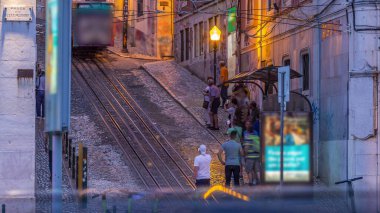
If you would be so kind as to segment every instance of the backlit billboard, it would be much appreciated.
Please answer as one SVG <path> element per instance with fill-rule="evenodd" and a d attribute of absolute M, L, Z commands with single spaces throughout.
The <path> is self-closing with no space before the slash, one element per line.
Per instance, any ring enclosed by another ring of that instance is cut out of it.
<path fill-rule="evenodd" d="M 312 125 L 311 114 L 307 112 L 286 112 L 284 119 L 284 171 L 283 175 L 285 183 L 306 183 L 311 182 L 312 152 Z M 262 132 L 261 143 L 262 147 L 263 177 L 264 183 L 275 183 L 280 181 L 280 142 L 281 144 L 280 129 L 281 125 L 279 112 L 266 112 L 262 114 Z"/>

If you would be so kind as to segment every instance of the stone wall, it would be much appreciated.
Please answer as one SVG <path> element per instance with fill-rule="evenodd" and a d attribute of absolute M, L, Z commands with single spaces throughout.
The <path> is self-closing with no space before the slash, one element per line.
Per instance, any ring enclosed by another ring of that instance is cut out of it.
<path fill-rule="evenodd" d="M 0 92 L 1 96 L 0 107 L 0 204 L 4 203 L 9 205 L 7 207 L 7 212 L 34 212 L 35 182 L 35 109 L 34 74 L 36 58 L 36 8 L 35 6 L 36 2 L 32 0 L 1 0 L 1 17 L 4 17 L 3 12 L 5 6 L 32 6 L 32 22 L 12 22 L 2 19 L 0 23 Z M 32 69 L 31 75 L 23 75 L 19 69 Z M 15 201 L 21 201 L 17 204 L 23 204 L 24 207 L 16 204 Z"/>

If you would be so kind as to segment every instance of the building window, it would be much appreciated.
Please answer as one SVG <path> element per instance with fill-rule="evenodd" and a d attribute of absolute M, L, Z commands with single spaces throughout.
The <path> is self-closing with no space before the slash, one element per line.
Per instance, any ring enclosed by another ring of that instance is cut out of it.
<path fill-rule="evenodd" d="M 282 62 L 283 66 L 287 66 L 291 67 L 291 61 L 289 57 L 290 56 L 284 56 L 283 59 L 283 64 Z"/>
<path fill-rule="evenodd" d="M 251 23 L 251 21 L 253 18 L 254 11 L 253 8 L 253 0 L 247 0 L 247 15 L 246 20 L 247 18 L 247 23 Z"/>
<path fill-rule="evenodd" d="M 213 26 L 215 26 L 214 20 L 213 16 L 211 19 L 210 17 L 208 21 L 209 31 L 211 30 Z M 209 52 L 212 52 L 213 50 L 213 42 L 211 41 L 210 36 L 208 36 L 209 44 Z"/>
<path fill-rule="evenodd" d="M 310 89 L 310 58 L 309 53 L 302 53 L 301 56 L 301 68 L 303 77 L 302 84 L 303 91 L 306 91 Z"/>
<path fill-rule="evenodd" d="M 144 15 L 143 6 L 143 0 L 137 0 L 137 16 L 140 17 L 138 16 L 143 16 Z"/>
<path fill-rule="evenodd" d="M 267 11 L 271 11 L 272 9 L 272 0 L 267 0 Z"/>
<path fill-rule="evenodd" d="M 186 52 L 185 56 L 185 60 L 189 60 L 190 50 L 190 33 L 189 28 L 186 28 L 185 31 L 185 52 Z"/>
<path fill-rule="evenodd" d="M 199 25 L 199 55 L 203 55 L 204 48 L 203 44 L 204 46 L 204 29 L 203 22 L 200 22 Z"/>
<path fill-rule="evenodd" d="M 182 29 L 180 32 L 180 47 L 181 51 L 180 49 L 181 53 L 180 51 L 181 57 L 181 62 L 184 61 L 185 57 L 184 56 L 184 42 L 185 44 L 184 36 L 184 32 Z"/>
<path fill-rule="evenodd" d="M 200 25 L 196 24 L 194 26 L 194 57 L 197 57 L 199 54 L 199 26 Z"/>

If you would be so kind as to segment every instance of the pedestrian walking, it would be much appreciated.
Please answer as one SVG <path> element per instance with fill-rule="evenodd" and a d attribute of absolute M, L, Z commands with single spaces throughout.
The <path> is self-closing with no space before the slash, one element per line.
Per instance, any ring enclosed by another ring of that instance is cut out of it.
<path fill-rule="evenodd" d="M 210 96 L 209 94 L 210 100 L 210 106 L 209 104 L 210 110 L 210 114 L 209 112 L 210 117 L 211 125 L 209 128 L 209 129 L 214 130 L 219 130 L 218 115 L 218 109 L 220 105 L 220 91 L 218 87 L 215 84 L 212 78 L 208 80 L 208 84 L 210 87 Z"/>
<path fill-rule="evenodd" d="M 38 73 L 36 81 L 36 114 L 37 118 L 44 118 L 45 116 L 45 72 L 42 70 L 41 70 L 39 65 L 37 65 L 37 71 Z"/>
<path fill-rule="evenodd" d="M 209 108 L 210 102 L 210 86 L 206 85 L 208 86 L 203 90 L 204 101 L 203 102 L 203 106 L 202 106 L 205 110 L 205 119 L 206 125 L 207 127 L 211 127 L 210 112 L 210 106 Z M 213 78 L 209 77 L 208 76 L 208 80 Z"/>
<path fill-rule="evenodd" d="M 260 183 L 260 172 L 261 168 L 260 149 L 260 139 L 258 135 L 254 130 L 251 121 L 247 121 L 246 124 L 246 129 L 243 135 L 244 141 L 243 145 L 244 149 L 245 159 L 245 172 L 246 170 L 248 176 L 249 186 L 252 186 Z"/>
<path fill-rule="evenodd" d="M 229 84 L 224 82 L 228 81 L 228 70 L 223 60 L 222 62 L 221 60 L 220 65 L 220 76 L 221 90 L 222 106 L 224 106 L 228 98 L 228 92 Z"/>
<path fill-rule="evenodd" d="M 194 162 L 194 175 L 196 182 L 196 186 L 197 188 L 204 187 L 209 187 L 210 185 L 210 171 L 211 157 L 210 155 L 206 153 L 206 146 L 202 144 L 198 149 L 199 155 L 195 157 Z"/>
<path fill-rule="evenodd" d="M 219 150 L 218 154 L 218 158 L 220 162 L 224 165 L 225 165 L 225 178 L 226 182 L 225 183 L 226 187 L 230 187 L 231 179 L 233 175 L 234 181 L 234 186 L 239 186 L 240 184 L 240 174 L 241 166 L 239 165 L 243 164 L 244 166 L 243 152 L 241 144 L 235 141 L 236 135 L 237 135 L 237 131 L 231 131 L 230 134 L 230 140 L 222 144 Z M 223 151 L 225 155 L 225 162 L 222 158 L 222 155 Z"/>

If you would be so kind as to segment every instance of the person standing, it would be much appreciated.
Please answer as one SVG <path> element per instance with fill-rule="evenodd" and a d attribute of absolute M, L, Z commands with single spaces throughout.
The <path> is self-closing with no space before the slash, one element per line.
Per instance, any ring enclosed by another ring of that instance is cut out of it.
<path fill-rule="evenodd" d="M 234 125 L 235 114 L 237 106 L 237 100 L 235 98 L 231 98 L 233 99 L 229 102 L 228 100 L 224 106 L 225 111 L 229 114 L 227 124 L 229 128 L 232 128 Z"/>
<path fill-rule="evenodd" d="M 208 80 L 208 84 L 210 87 L 210 118 L 211 124 L 212 126 L 208 128 L 212 130 L 219 130 L 218 115 L 218 109 L 220 105 L 220 91 L 218 87 L 215 84 L 212 78 Z"/>
<path fill-rule="evenodd" d="M 224 62 L 222 62 L 224 61 L 220 62 L 220 83 L 222 84 L 221 86 L 221 90 L 222 106 L 224 106 L 228 97 L 228 90 L 229 84 L 224 82 L 228 81 L 228 70 Z"/>
<path fill-rule="evenodd" d="M 230 134 L 230 140 L 222 144 L 219 150 L 218 154 L 218 158 L 222 165 L 225 165 L 225 178 L 226 182 L 225 183 L 226 187 L 230 187 L 231 179 L 232 175 L 234 179 L 234 186 L 239 186 L 240 184 L 240 180 L 239 182 L 240 177 L 241 163 L 244 164 L 242 157 L 243 156 L 243 152 L 241 144 L 235 141 L 236 135 L 237 135 L 237 131 L 231 131 Z M 225 162 L 222 158 L 222 155 L 223 151 L 225 155 Z"/>
<path fill-rule="evenodd" d="M 208 154 L 206 154 L 206 146 L 202 144 L 198 149 L 198 151 L 200 155 L 196 156 L 194 160 L 194 176 L 196 180 L 196 186 L 197 188 L 204 187 L 209 187 L 210 185 L 210 172 L 211 156 Z"/>
<path fill-rule="evenodd" d="M 205 119 L 206 125 L 207 127 L 211 127 L 210 114 L 209 116 L 210 110 L 210 106 L 209 108 L 210 102 L 210 87 L 208 84 L 207 86 L 203 91 L 204 100 L 202 108 L 203 107 L 205 110 Z M 208 80 L 213 78 L 209 77 L 208 76 Z"/>
<path fill-rule="evenodd" d="M 243 135 L 244 140 L 243 144 L 245 156 L 245 172 L 246 170 L 248 176 L 249 186 L 253 186 L 255 184 L 259 184 L 260 182 L 260 172 L 261 168 L 260 153 L 260 139 L 258 135 L 254 130 L 251 122 L 247 120 L 246 125 L 246 129 Z"/>
<path fill-rule="evenodd" d="M 40 69 L 39 65 L 37 66 L 38 74 L 36 81 L 36 110 L 37 118 L 44 118 L 45 116 L 45 73 L 44 71 Z"/>

